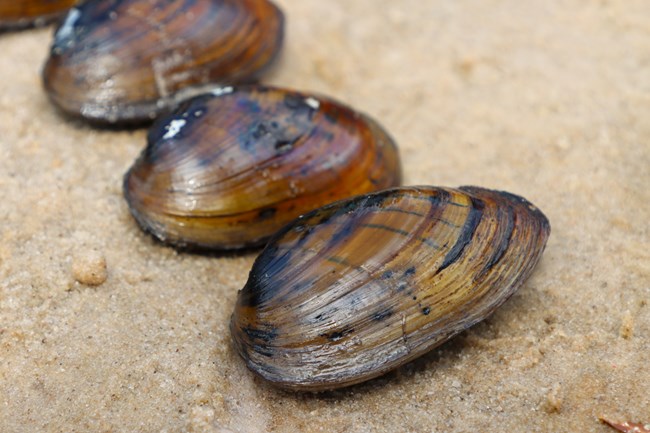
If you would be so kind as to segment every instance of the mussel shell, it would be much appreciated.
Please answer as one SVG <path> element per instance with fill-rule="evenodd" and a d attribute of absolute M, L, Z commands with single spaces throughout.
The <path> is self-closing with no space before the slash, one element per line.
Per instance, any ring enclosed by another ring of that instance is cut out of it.
<path fill-rule="evenodd" d="M 253 266 L 247 283 L 239 293 L 231 324 L 231 331 L 236 348 L 251 370 L 270 382 L 285 388 L 316 391 L 348 386 L 380 375 L 421 355 L 488 316 L 523 284 L 540 258 L 551 230 L 547 218 L 525 199 L 508 193 L 473 187 L 450 188 L 404 187 L 353 198 L 323 207 L 297 219 L 272 238 Z"/>
<path fill-rule="evenodd" d="M 147 147 L 125 176 L 124 193 L 132 213 L 141 226 L 161 240 L 174 245 L 214 249 L 232 249 L 260 245 L 284 225 L 301 214 L 339 199 L 399 185 L 401 178 L 400 164 L 395 144 L 386 132 L 372 119 L 328 98 L 273 87 L 252 86 L 222 88 L 190 100 L 169 116 L 161 117 L 149 131 Z"/>
<path fill-rule="evenodd" d="M 227 84 L 251 80 L 277 56 L 283 39 L 283 14 L 275 5 L 266 0 L 90 0 L 72 9 L 56 32 L 50 55 L 43 71 L 44 86 L 53 103 L 69 114 L 82 117 L 94 123 L 135 123 L 152 120 L 156 115 L 183 100 L 204 91 L 205 86 L 212 83 Z"/>
<path fill-rule="evenodd" d="M 0 30 L 18 29 L 36 25 L 43 25 L 59 17 L 77 2 L 77 0 L 0 0 Z"/>

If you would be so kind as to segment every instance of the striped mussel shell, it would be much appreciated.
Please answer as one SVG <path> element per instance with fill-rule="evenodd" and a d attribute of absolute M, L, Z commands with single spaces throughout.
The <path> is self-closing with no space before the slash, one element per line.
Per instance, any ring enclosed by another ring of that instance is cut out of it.
<path fill-rule="evenodd" d="M 27 27 L 43 25 L 56 19 L 62 15 L 78 1 L 76 0 L 0 0 L 0 30 L 10 30 L 19 29 Z"/>
<path fill-rule="evenodd" d="M 134 124 L 151 120 L 180 101 L 201 93 L 209 86 L 251 81 L 275 58 L 282 46 L 284 14 L 269 0 L 88 0 L 70 11 L 56 32 L 49 57 L 43 71 L 44 86 L 52 102 L 66 113 L 84 118 L 96 124 Z"/>
<path fill-rule="evenodd" d="M 255 262 L 245 287 L 239 292 L 230 327 L 236 349 L 252 371 L 276 385 L 295 390 L 318 391 L 348 386 L 379 376 L 421 355 L 487 317 L 517 290 L 530 275 L 541 256 L 550 232 L 549 222 L 541 212 L 525 199 L 509 193 L 475 187 L 447 188 L 425 187 L 403 187 L 356 197 L 328 205 L 298 218 L 273 237 Z"/>
<path fill-rule="evenodd" d="M 396 147 L 389 135 L 371 118 L 331 99 L 286 89 L 258 86 L 220 88 L 187 101 L 176 111 L 157 120 L 149 132 L 147 147 L 124 177 L 124 194 L 131 212 L 142 228 L 164 242 L 181 247 L 222 250 L 259 246 L 284 225 L 303 213 L 343 198 L 400 185 L 400 163 Z"/>

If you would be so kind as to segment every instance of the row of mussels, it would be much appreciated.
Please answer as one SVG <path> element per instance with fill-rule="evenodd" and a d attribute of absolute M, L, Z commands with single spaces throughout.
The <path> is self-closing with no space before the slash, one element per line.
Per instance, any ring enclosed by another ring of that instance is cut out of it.
<path fill-rule="evenodd" d="M 98 123 L 135 123 L 158 118 L 147 135 L 148 145 L 124 177 L 124 193 L 130 209 L 140 226 L 162 241 L 175 246 L 215 250 L 228 250 L 267 245 L 254 264 L 245 287 L 240 291 L 230 326 L 236 349 L 255 373 L 280 386 L 300 390 L 322 390 L 351 385 L 383 374 L 428 351 L 491 314 L 526 280 L 541 256 L 551 229 L 545 216 L 525 199 L 508 193 L 480 188 L 400 187 L 401 171 L 397 148 L 387 132 L 371 118 L 329 98 L 278 88 L 239 84 L 252 79 L 276 57 L 283 39 L 283 13 L 267 0 L 89 0 L 71 9 L 59 26 L 44 72 L 44 85 L 52 101 L 65 112 Z"/>

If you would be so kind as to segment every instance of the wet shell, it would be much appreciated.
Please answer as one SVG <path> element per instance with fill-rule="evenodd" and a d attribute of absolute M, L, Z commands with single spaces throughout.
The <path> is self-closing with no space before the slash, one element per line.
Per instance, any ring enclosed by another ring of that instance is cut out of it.
<path fill-rule="evenodd" d="M 75 4 L 77 0 L 0 0 L 0 30 L 17 29 L 27 27 L 34 25 L 43 25 L 59 17 Z"/>
<path fill-rule="evenodd" d="M 405 187 L 362 196 L 329 205 L 297 219 L 272 238 L 253 266 L 248 282 L 240 292 L 231 322 L 231 330 L 236 348 L 251 370 L 276 385 L 297 390 L 324 390 L 352 385 L 383 374 L 423 354 L 488 316 L 526 280 L 540 258 L 551 230 L 547 218 L 525 199 L 508 193 L 473 187 L 455 189 L 426 187 Z"/>
<path fill-rule="evenodd" d="M 226 84 L 251 80 L 277 56 L 283 37 L 283 16 L 279 9 L 267 0 L 110 0 L 104 1 L 90 0 L 71 10 L 56 32 L 50 55 L 43 72 L 44 86 L 53 103 L 69 114 L 83 117 L 95 123 L 135 123 L 154 119 L 157 114 L 181 100 L 203 92 L 208 83 Z"/>
<path fill-rule="evenodd" d="M 284 225 L 301 214 L 336 200 L 398 185 L 400 181 L 400 165 L 395 145 L 385 131 L 370 118 L 330 99 L 277 88 L 263 87 L 227 87 L 190 100 L 171 115 L 159 119 L 149 131 L 147 148 L 125 176 L 124 193 L 132 213 L 143 228 L 162 240 L 175 245 L 217 249 L 230 249 L 260 245 Z"/>

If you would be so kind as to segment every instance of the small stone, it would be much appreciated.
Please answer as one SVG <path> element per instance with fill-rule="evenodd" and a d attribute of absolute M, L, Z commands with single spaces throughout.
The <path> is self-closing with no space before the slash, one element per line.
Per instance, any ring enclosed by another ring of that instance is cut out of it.
<path fill-rule="evenodd" d="M 73 258 L 72 265 L 72 273 L 75 280 L 80 283 L 91 286 L 98 286 L 105 282 L 107 278 L 107 268 L 106 261 L 102 253 L 92 250 L 79 251 Z"/>
<path fill-rule="evenodd" d="M 619 334 L 622 338 L 626 339 L 630 339 L 633 335 L 634 321 L 632 314 L 627 310 L 622 316 L 621 325 L 619 330 Z"/>

